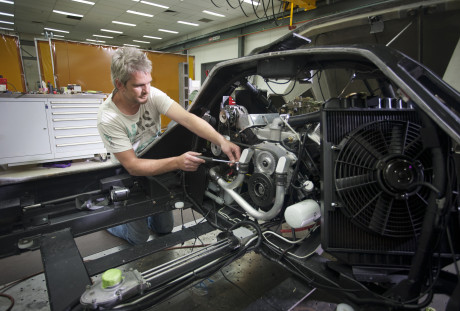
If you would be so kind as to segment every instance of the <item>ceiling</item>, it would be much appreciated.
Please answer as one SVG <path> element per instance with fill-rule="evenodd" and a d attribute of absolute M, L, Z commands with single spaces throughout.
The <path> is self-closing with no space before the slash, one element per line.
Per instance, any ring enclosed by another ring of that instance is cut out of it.
<path fill-rule="evenodd" d="M 56 39 L 91 42 L 87 40 L 100 40 L 102 44 L 113 45 L 136 45 L 144 49 L 160 46 L 168 42 L 186 38 L 227 27 L 231 24 L 236 24 L 251 21 L 257 18 L 254 14 L 252 4 L 246 3 L 241 4 L 249 17 L 245 16 L 238 4 L 237 0 L 149 0 L 142 1 L 136 0 L 90 0 L 94 5 L 67 0 L 7 0 L 15 3 L 13 4 L 0 2 L 0 12 L 14 14 L 14 16 L 0 15 L 0 21 L 13 22 L 14 24 L 0 23 L 0 31 L 18 34 L 22 40 L 24 35 L 31 35 L 36 38 L 44 38 L 45 32 L 52 33 Z M 76 17 L 64 15 L 53 12 L 54 10 L 82 15 L 84 17 Z M 203 13 L 203 9 L 224 15 L 224 18 Z M 153 15 L 153 17 L 144 16 L 128 13 L 128 10 L 145 13 Z M 193 26 L 178 23 L 178 21 L 191 22 L 199 25 Z M 113 23 L 112 20 L 136 25 L 130 26 Z M 164 29 L 178 32 L 177 34 L 162 32 L 158 29 Z M 100 31 L 101 29 L 119 31 L 123 34 Z M 146 2 L 158 4 L 168 7 L 167 9 L 151 5 Z M 143 36 L 157 37 L 162 39 L 147 38 Z M 56 31 L 56 30 L 69 31 L 64 33 Z M 113 38 L 97 37 L 99 36 L 108 36 Z M 44 30 L 45 27 L 55 30 L 48 30 Z M 263 8 L 260 4 L 259 10 Z M 231 8 L 229 4 L 236 8 Z M 5 30 L 4 28 L 15 30 Z"/>

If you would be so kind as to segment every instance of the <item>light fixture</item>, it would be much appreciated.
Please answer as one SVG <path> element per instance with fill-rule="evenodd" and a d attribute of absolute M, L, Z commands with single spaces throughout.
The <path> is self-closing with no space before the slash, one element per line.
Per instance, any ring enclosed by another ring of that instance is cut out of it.
<path fill-rule="evenodd" d="M 71 1 L 87 4 L 92 5 L 96 4 L 94 2 L 83 0 L 73 0 Z"/>
<path fill-rule="evenodd" d="M 162 5 L 147 1 L 141 0 L 142 1 L 137 0 L 133 0 L 133 1 L 138 2 L 149 5 L 158 7 L 166 9 L 169 9 L 169 7 Z"/>
<path fill-rule="evenodd" d="M 4 21 L 0 20 L 0 23 L 10 24 L 14 24 L 14 22 Z"/>
<path fill-rule="evenodd" d="M 159 31 L 164 32 L 176 34 L 178 34 L 178 32 L 177 31 L 173 31 L 164 29 L 158 29 Z"/>
<path fill-rule="evenodd" d="M 59 37 L 63 38 L 66 36 L 62 35 L 59 35 L 53 34 L 53 37 Z"/>
<path fill-rule="evenodd" d="M 0 3 L 14 4 L 14 2 L 12 1 L 4 0 L 0 0 Z"/>
<path fill-rule="evenodd" d="M 14 14 L 7 13 L 1 12 L 0 11 L 0 15 L 8 16 L 13 17 L 14 17 Z"/>
<path fill-rule="evenodd" d="M 51 28 L 44 27 L 46 28 L 43 29 L 51 31 L 66 33 L 69 33 L 69 31 L 60 30 Z"/>
<path fill-rule="evenodd" d="M 127 10 L 127 14 L 128 13 L 144 16 L 148 17 L 152 17 L 155 15 L 139 12 L 137 11 Z"/>
<path fill-rule="evenodd" d="M 112 39 L 114 38 L 110 36 L 99 35 L 94 34 L 91 36 L 97 37 L 99 37 Z"/>
<path fill-rule="evenodd" d="M 159 40 L 163 39 L 161 37 L 157 37 L 153 36 L 143 35 L 143 37 L 148 38 Z"/>
<path fill-rule="evenodd" d="M 150 42 L 138 40 L 132 40 L 135 42 L 144 43 L 149 44 Z"/>
<path fill-rule="evenodd" d="M 112 21 L 112 23 L 123 25 L 127 26 L 131 26 L 133 27 L 137 25 L 129 23 L 128 23 L 117 21 Z"/>
<path fill-rule="evenodd" d="M 106 29 L 100 29 L 101 31 L 106 32 L 121 34 L 123 34 L 123 33 L 122 31 L 118 31 Z"/>
<path fill-rule="evenodd" d="M 225 17 L 225 15 L 221 14 L 206 10 L 203 10 L 202 12 L 207 14 L 216 16 L 221 17 Z"/>
<path fill-rule="evenodd" d="M 199 26 L 199 24 L 189 22 L 181 21 L 176 22 L 178 23 L 192 26 Z"/>
<path fill-rule="evenodd" d="M 243 0 L 243 2 L 250 4 L 259 5 L 259 2 L 250 0 Z"/>
<path fill-rule="evenodd" d="M 136 47 L 141 47 L 138 45 L 126 44 L 122 44 L 125 46 Z"/>
<path fill-rule="evenodd" d="M 0 27 L 1 30 L 7 30 L 14 31 L 14 29 L 2 27 Z"/>
<path fill-rule="evenodd" d="M 70 13 L 68 12 L 56 10 L 53 10 L 54 13 L 70 16 L 81 17 L 83 17 L 83 15 L 79 14 Z"/>
<path fill-rule="evenodd" d="M 105 43 L 105 41 L 99 40 L 90 39 L 86 39 L 87 41 L 99 43 Z"/>

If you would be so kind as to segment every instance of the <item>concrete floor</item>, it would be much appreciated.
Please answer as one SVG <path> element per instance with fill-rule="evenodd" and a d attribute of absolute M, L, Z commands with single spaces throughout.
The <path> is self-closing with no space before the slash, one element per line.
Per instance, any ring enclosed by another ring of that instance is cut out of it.
<path fill-rule="evenodd" d="M 291 274 L 278 265 L 255 253 L 249 253 L 242 258 L 225 267 L 204 281 L 206 289 L 201 286 L 192 286 L 179 292 L 160 304 L 149 309 L 157 311 L 186 310 L 198 310 L 202 311 L 213 310 L 243 310 L 247 311 L 264 310 L 319 310 L 323 311 L 336 310 L 337 305 L 341 301 L 334 301 L 334 297 L 313 289 L 304 288 L 294 281 Z M 0 259 L 0 293 L 4 293 L 13 297 L 15 301 L 14 310 L 23 310 L 46 311 L 50 310 L 40 251 L 31 251 L 16 256 Z M 119 250 L 127 246 L 125 241 L 111 235 L 104 230 L 75 239 L 82 257 L 86 260 Z M 163 251 L 129 264 L 130 267 L 143 271 L 191 251 L 191 249 L 176 249 Z M 7 182 L 11 179 L 17 180 L 25 178 L 21 170 L 13 170 L 8 173 L 0 172 L 0 179 Z M 438 311 L 445 310 L 447 302 L 446 297 L 437 295 L 430 306 Z M 7 310 L 10 304 L 9 299 L 0 296 L 0 311 Z M 215 242 L 215 231 L 201 238 L 206 244 Z M 183 214 L 184 224 L 195 220 L 189 210 Z M 177 210 L 175 216 L 175 224 L 179 230 L 182 226 L 182 217 Z M 43 174 L 43 168 L 32 168 L 33 174 Z M 81 165 L 96 165 L 91 162 Z M 188 241 L 190 246 L 196 241 Z M 195 218 L 201 217 L 195 213 Z"/>
<path fill-rule="evenodd" d="M 160 311 L 183 310 L 198 310 L 202 311 L 213 310 L 227 311 L 238 310 L 252 311 L 261 310 L 289 310 L 296 311 L 307 310 L 330 311 L 335 310 L 340 301 L 336 301 L 329 294 L 312 289 L 305 288 L 293 282 L 291 274 L 281 267 L 253 251 L 207 278 L 204 282 L 205 287 L 200 285 L 192 286 L 181 291 L 149 310 Z M 37 311 L 46 311 L 50 310 L 44 274 L 39 251 L 32 251 L 0 260 L 0 291 L 13 297 L 16 303 L 12 310 Z M 76 242 L 82 256 L 86 260 L 122 249 L 127 246 L 126 242 L 109 234 L 105 230 L 82 237 L 76 238 Z M 120 267 L 124 269 L 131 267 L 142 272 L 152 267 L 191 252 L 191 248 L 180 248 L 171 250 L 165 250 Z M 445 310 L 447 303 L 447 297 L 436 295 L 430 306 L 438 311 Z M 206 244 L 215 242 L 216 230 L 201 237 L 202 242 Z M 7 299 L 0 296 L 0 311 L 7 310 L 11 302 Z M 194 220 L 190 213 L 185 213 L 184 221 L 189 222 Z M 192 240 L 185 243 L 184 247 L 202 243 Z M 180 214 L 175 213 L 176 225 L 180 224 Z M 7 284 L 15 284 L 10 289 Z M 96 276 L 93 281 L 100 277 Z"/>
<path fill-rule="evenodd" d="M 182 310 L 241 310 L 262 296 L 266 292 L 288 278 L 290 274 L 279 266 L 269 261 L 260 255 L 252 252 L 248 254 L 206 279 L 200 284 L 186 289 L 178 293 L 166 301 L 150 309 L 159 311 Z M 0 260 L 0 265 L 3 271 L 0 275 L 0 292 L 3 292 L 2 288 L 11 282 L 15 285 L 4 292 L 15 299 L 15 306 L 13 310 L 23 310 L 46 311 L 50 310 L 44 274 L 39 251 L 34 251 Z M 112 236 L 105 231 L 101 231 L 86 236 L 77 238 L 77 244 L 84 260 L 88 260 L 124 248 L 127 244 L 122 240 Z M 172 250 L 166 250 L 120 267 L 122 269 L 132 268 L 144 271 L 154 266 L 191 252 L 191 248 L 180 248 Z M 215 242 L 215 237 L 218 232 L 214 231 L 201 237 L 201 241 L 206 244 Z M 6 310 L 9 304 L 7 299 L 0 297 L 0 310 Z M 202 243 L 194 241 L 185 242 L 184 246 Z M 184 219 L 189 219 L 191 215 L 187 215 Z M 107 248 L 106 250 L 101 251 L 101 248 Z M 99 276 L 92 278 L 96 280 Z M 96 250 L 100 251 L 94 254 Z M 275 307 L 275 310 L 281 310 Z"/>

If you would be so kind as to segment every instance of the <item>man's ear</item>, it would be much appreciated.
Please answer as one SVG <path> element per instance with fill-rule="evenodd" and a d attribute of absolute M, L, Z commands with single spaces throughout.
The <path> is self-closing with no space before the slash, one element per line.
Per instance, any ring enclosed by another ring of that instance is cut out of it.
<path fill-rule="evenodd" d="M 123 88 L 124 86 L 125 85 L 121 82 L 119 81 L 121 80 L 116 79 L 115 82 L 117 90 L 119 90 Z"/>

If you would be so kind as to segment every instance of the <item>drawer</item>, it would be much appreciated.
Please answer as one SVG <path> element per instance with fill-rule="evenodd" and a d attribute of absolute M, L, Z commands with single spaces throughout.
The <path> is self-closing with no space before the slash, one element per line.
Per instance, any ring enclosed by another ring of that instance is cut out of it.
<path fill-rule="evenodd" d="M 53 131 L 55 139 L 58 138 L 67 137 L 75 135 L 90 135 L 95 134 L 99 135 L 96 125 L 89 125 L 85 126 L 55 126 L 53 127 Z"/>
<path fill-rule="evenodd" d="M 77 127 L 94 126 L 98 125 L 97 124 L 97 115 L 80 115 L 78 116 L 66 116 L 68 117 L 60 116 L 52 116 L 52 124 L 53 128 Z"/>
<path fill-rule="evenodd" d="M 94 135 L 89 135 L 70 137 L 55 138 L 55 147 L 56 153 L 65 152 L 75 151 L 88 150 L 92 153 L 97 154 L 95 153 L 105 152 L 104 146 L 102 140 L 98 134 L 92 134 Z"/>

